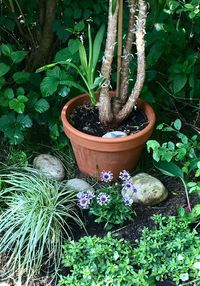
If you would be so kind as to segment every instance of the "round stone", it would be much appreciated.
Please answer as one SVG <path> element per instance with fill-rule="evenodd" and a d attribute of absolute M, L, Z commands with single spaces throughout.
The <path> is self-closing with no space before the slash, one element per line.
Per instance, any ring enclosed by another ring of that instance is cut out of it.
<path fill-rule="evenodd" d="M 113 131 L 109 132 L 103 135 L 102 137 L 105 138 L 118 138 L 125 137 L 128 135 L 124 132 L 120 131 Z"/>
<path fill-rule="evenodd" d="M 168 191 L 162 183 L 161 181 L 154 177 L 146 173 L 139 173 L 131 178 L 130 181 L 135 187 L 137 190 L 137 192 L 133 192 L 129 190 L 122 189 L 122 194 L 123 196 L 127 195 L 131 198 L 133 199 L 134 203 L 140 203 L 146 205 L 154 205 L 158 204 L 166 199 L 168 195 Z"/>
<path fill-rule="evenodd" d="M 33 165 L 34 167 L 39 169 L 47 175 L 59 181 L 63 180 L 65 176 L 65 170 L 63 165 L 61 161 L 56 157 L 49 154 L 40 154 L 39 156 L 35 157 L 33 161 Z"/>

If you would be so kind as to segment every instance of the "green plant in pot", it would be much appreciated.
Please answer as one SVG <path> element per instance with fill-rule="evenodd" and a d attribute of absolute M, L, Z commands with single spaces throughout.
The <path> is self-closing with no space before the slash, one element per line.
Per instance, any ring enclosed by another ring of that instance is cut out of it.
<path fill-rule="evenodd" d="M 89 55 L 87 56 L 86 50 L 80 40 L 79 51 L 81 66 L 80 68 L 73 64 L 69 59 L 49 65 L 40 69 L 40 71 L 58 65 L 70 66 L 76 70 L 84 82 L 85 87 L 78 86 L 76 82 L 72 81 L 65 84 L 76 87 L 86 93 L 67 102 L 62 111 L 62 122 L 65 133 L 70 138 L 75 155 L 79 168 L 82 172 L 91 176 L 98 177 L 102 171 L 109 170 L 114 174 L 115 179 L 123 169 L 132 170 L 138 162 L 144 144 L 151 134 L 155 121 L 155 114 L 151 107 L 139 98 L 143 85 L 145 77 L 145 43 L 144 39 L 146 18 L 147 14 L 147 4 L 145 0 L 128 0 L 129 16 L 129 20 L 124 48 L 122 44 L 122 37 L 123 7 L 128 3 L 122 0 L 109 0 L 107 37 L 100 75 L 98 78 L 94 79 L 94 73 L 100 50 L 104 30 L 103 26 L 99 29 L 93 43 L 91 37 L 90 26 L 88 30 L 89 42 Z M 137 111 L 142 110 L 146 117 L 146 126 L 141 131 L 138 127 L 136 133 L 117 135 L 114 139 L 110 133 L 111 138 L 87 134 L 80 130 L 70 122 L 71 115 L 77 107 L 84 105 L 88 100 L 89 95 L 94 111 L 99 113 L 98 120 L 106 133 L 113 130 L 122 130 L 118 127 Z M 111 74 L 111 69 L 116 45 L 117 31 L 118 33 L 117 81 L 116 92 L 110 92 Z M 130 80 L 129 75 L 130 64 L 133 57 L 132 53 L 134 41 L 136 46 L 137 62 L 137 71 L 135 84 L 131 92 L 129 92 L 129 84 Z M 93 92 L 98 86 L 98 93 Z"/>

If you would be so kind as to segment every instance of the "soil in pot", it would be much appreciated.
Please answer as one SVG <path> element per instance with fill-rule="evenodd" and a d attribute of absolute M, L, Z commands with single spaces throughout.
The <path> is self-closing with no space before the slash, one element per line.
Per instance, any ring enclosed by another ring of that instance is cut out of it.
<path fill-rule="evenodd" d="M 71 125 L 81 132 L 91 135 L 99 137 L 102 137 L 105 133 L 110 132 L 115 130 L 124 132 L 128 135 L 130 135 L 138 132 L 145 128 L 148 124 L 148 120 L 146 116 L 143 111 L 139 109 L 133 110 L 129 117 L 119 126 L 115 129 L 111 127 L 104 128 L 99 121 L 99 113 L 98 108 L 94 108 L 90 103 L 86 103 L 81 106 L 79 106 L 73 110 L 73 111 L 70 115 L 69 122 L 70 120 Z"/>

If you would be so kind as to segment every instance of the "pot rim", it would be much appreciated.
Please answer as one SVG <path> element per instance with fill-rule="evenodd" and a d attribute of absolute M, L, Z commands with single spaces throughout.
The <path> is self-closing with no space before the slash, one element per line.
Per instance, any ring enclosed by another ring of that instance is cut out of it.
<path fill-rule="evenodd" d="M 61 119 L 64 126 L 64 127 L 68 129 L 68 131 L 79 136 L 79 137 L 83 139 L 88 140 L 95 142 L 113 143 L 128 142 L 138 138 L 150 132 L 151 129 L 153 129 L 156 119 L 155 113 L 153 109 L 149 104 L 142 100 L 142 99 L 138 98 L 137 102 L 141 105 L 142 109 L 145 113 L 148 119 L 149 123 L 145 128 L 134 134 L 129 135 L 125 137 L 115 138 L 104 138 L 92 135 L 90 135 L 80 131 L 74 127 L 70 124 L 67 118 L 67 112 L 71 105 L 72 104 L 78 100 L 83 100 L 84 98 L 87 99 L 88 95 L 87 94 L 82 94 L 68 101 L 64 106 L 61 113 Z M 110 94 L 115 94 L 115 92 L 110 92 Z M 68 136 L 69 138 L 70 140 L 70 136 Z"/>

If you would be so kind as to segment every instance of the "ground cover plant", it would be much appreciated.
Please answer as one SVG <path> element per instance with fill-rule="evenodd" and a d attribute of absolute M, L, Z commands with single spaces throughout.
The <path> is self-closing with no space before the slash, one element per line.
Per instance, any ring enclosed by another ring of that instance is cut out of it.
<path fill-rule="evenodd" d="M 140 239 L 134 248 L 128 241 L 115 239 L 109 234 L 103 238 L 97 237 L 84 237 L 77 241 L 67 241 L 64 247 L 63 264 L 69 271 L 69 275 L 61 277 L 60 281 L 58 285 L 89 285 L 97 285 L 101 286 L 106 285 L 127 285 L 131 286 L 146 285 L 151 286 L 156 285 L 156 281 L 160 281 L 166 278 L 170 278 L 178 285 L 182 285 L 183 282 L 192 281 L 199 281 L 200 259 L 200 238 L 195 230 L 191 231 L 186 220 L 171 216 L 166 218 L 156 214 L 152 219 L 156 225 L 153 229 L 144 228 Z"/>
<path fill-rule="evenodd" d="M 4 204 L 0 216 L 0 254 L 6 253 L 9 256 L 5 266 L 5 275 L 16 275 L 19 285 L 23 284 L 24 274 L 26 281 L 26 285 L 28 285 L 29 279 L 40 273 L 41 268 L 44 264 L 48 271 L 51 266 L 54 274 L 56 273 L 60 262 L 62 250 L 63 236 L 73 236 L 71 224 L 76 224 L 82 227 L 85 227 L 77 211 L 76 204 L 76 195 L 74 191 L 66 188 L 64 183 L 59 183 L 50 179 L 43 174 L 34 169 L 26 167 L 20 170 L 14 169 L 1 170 L 1 180 L 2 188 L 0 192 L 0 196 L 1 200 Z"/>

